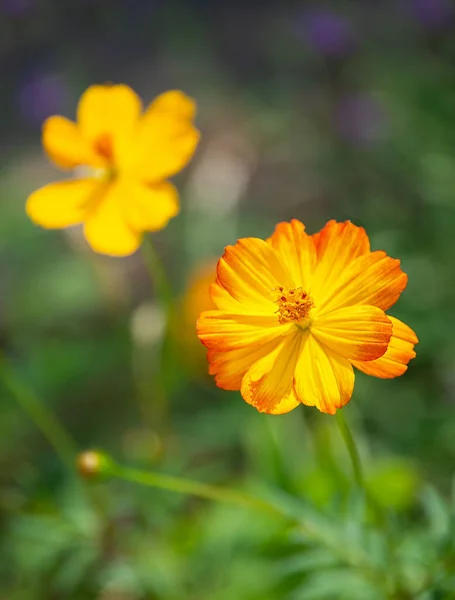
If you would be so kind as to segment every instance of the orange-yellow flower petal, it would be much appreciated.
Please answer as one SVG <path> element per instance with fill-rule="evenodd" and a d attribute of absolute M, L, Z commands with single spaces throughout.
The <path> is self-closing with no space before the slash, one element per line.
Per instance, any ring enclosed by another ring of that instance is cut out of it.
<path fill-rule="evenodd" d="M 192 123 L 195 112 L 195 102 L 179 91 L 169 91 L 157 97 L 150 105 L 142 117 L 135 134 L 134 141 L 134 147 L 128 155 L 122 156 L 122 160 L 129 170 L 135 172 L 143 181 L 153 182 L 168 178 L 184 168 L 193 155 L 199 141 L 200 136 L 199 132 Z"/>
<path fill-rule="evenodd" d="M 313 335 L 307 332 L 305 336 L 305 340 L 296 365 L 294 379 L 294 390 L 299 401 L 308 406 L 316 406 L 321 412 L 333 414 L 350 400 L 353 390 L 355 376 L 350 362 L 345 358 L 322 346 Z"/>
<path fill-rule="evenodd" d="M 294 285 L 297 287 L 301 286 L 308 290 L 311 283 L 316 263 L 316 249 L 312 239 L 305 231 L 304 225 L 299 221 L 294 219 L 290 223 L 284 222 L 277 225 L 274 234 L 266 241 L 277 251 L 292 277 Z"/>
<path fill-rule="evenodd" d="M 93 85 L 83 93 L 78 104 L 77 115 L 78 125 L 83 136 L 91 142 L 97 153 L 111 160 L 115 160 L 129 150 L 131 151 L 132 138 L 140 117 L 142 105 L 140 98 L 132 89 L 125 85 Z"/>
<path fill-rule="evenodd" d="M 334 311 L 320 317 L 315 317 L 311 325 L 311 332 L 322 344 L 334 352 L 348 359 L 353 360 L 371 361 L 380 357 L 386 352 L 392 333 L 392 325 L 389 319 L 381 309 L 373 306 L 359 305 L 342 308 Z"/>
<path fill-rule="evenodd" d="M 84 234 L 91 247 L 97 252 L 113 256 L 124 256 L 134 253 L 140 245 L 142 237 L 141 233 L 133 230 L 129 225 L 125 218 L 123 207 L 125 200 L 123 187 L 115 183 L 104 183 L 98 197 L 96 205 L 91 210 L 84 223 Z"/>
<path fill-rule="evenodd" d="M 244 400 L 256 407 L 261 412 L 275 414 L 280 406 L 283 413 L 284 406 L 290 410 L 295 407 L 297 401 L 292 388 L 294 371 L 302 341 L 302 337 L 297 330 L 294 334 L 288 336 L 271 352 L 253 364 L 242 379 L 241 394 Z"/>
<path fill-rule="evenodd" d="M 106 161 L 95 152 L 91 144 L 82 134 L 77 125 L 73 122 L 61 116 L 51 116 L 44 122 L 43 127 L 42 139 L 44 149 L 51 160 L 59 167 L 63 169 L 69 170 L 81 165 L 89 165 L 95 167 L 105 167 Z"/>
<path fill-rule="evenodd" d="M 275 315 L 232 314 L 217 310 L 202 312 L 197 324 L 198 337 L 207 348 L 222 351 L 264 344 L 287 334 L 291 329 L 292 325 L 279 325 Z"/>
<path fill-rule="evenodd" d="M 209 350 L 207 355 L 210 366 L 209 373 L 215 376 L 215 380 L 218 386 L 227 390 L 239 390 L 244 376 L 250 367 L 257 361 L 268 354 L 277 347 L 281 340 L 277 338 L 263 345 L 243 348 L 221 352 L 214 350 Z"/>
<path fill-rule="evenodd" d="M 317 253 L 317 266 L 315 270 L 313 279 L 314 283 L 313 292 L 319 305 L 323 303 L 329 289 L 336 285 L 340 277 L 345 273 L 347 268 L 359 257 L 368 254 L 370 250 L 370 245 L 368 237 L 364 229 L 353 224 L 349 221 L 339 222 L 332 220 L 325 225 L 323 229 L 312 237 Z"/>
<path fill-rule="evenodd" d="M 119 180 L 118 184 L 123 188 L 123 208 L 126 220 L 132 229 L 138 231 L 156 231 L 165 227 L 171 218 L 175 217 L 179 212 L 179 202 L 178 193 L 174 185 L 168 182 L 163 182 L 151 185 L 148 185 L 132 179 L 123 181 Z"/>
<path fill-rule="evenodd" d="M 35 191 L 27 198 L 26 211 L 29 217 L 37 224 L 46 228 L 63 228 L 77 224 L 84 221 L 101 187 L 99 181 L 88 179 L 77 179 L 73 180 L 49 184 Z"/>
<path fill-rule="evenodd" d="M 245 238 L 238 241 L 236 245 L 227 247 L 223 256 L 220 260 L 217 268 L 218 282 L 238 301 L 248 303 L 260 311 L 274 312 L 274 304 L 277 286 L 292 287 L 293 283 L 291 276 L 282 261 L 279 254 L 269 245 L 265 241 L 255 238 Z"/>
<path fill-rule="evenodd" d="M 268 414 L 276 415 L 285 414 L 291 411 L 299 405 L 300 403 L 296 396 L 295 392 L 293 388 L 291 388 L 290 392 L 284 397 L 274 406 L 268 411 Z"/>
<path fill-rule="evenodd" d="M 321 286 L 315 294 L 315 302 L 321 314 L 337 309 L 358 304 L 374 305 L 385 311 L 396 302 L 407 284 L 407 276 L 401 269 L 399 260 L 388 257 L 384 251 L 376 251 L 361 256 L 348 266 L 343 273 L 336 277 L 327 279 L 325 284 Z"/>
<path fill-rule="evenodd" d="M 251 308 L 248 304 L 240 302 L 229 294 L 230 293 L 216 280 L 210 287 L 210 296 L 217 309 L 235 314 L 251 314 Z M 266 309 L 264 312 L 268 312 Z"/>
<path fill-rule="evenodd" d="M 351 363 L 357 368 L 367 374 L 381 378 L 392 378 L 400 376 L 406 371 L 409 361 L 415 357 L 414 345 L 418 343 L 418 338 L 412 329 L 396 318 L 389 316 L 391 322 L 393 327 L 393 333 L 386 352 L 382 357 L 376 360 L 367 362 L 355 361 Z"/>
<path fill-rule="evenodd" d="M 317 250 L 318 264 L 318 272 L 335 274 L 340 272 L 355 259 L 362 255 L 367 254 L 370 250 L 370 246 L 369 239 L 364 229 L 355 225 L 349 221 L 343 222 L 337 222 L 331 219 L 324 227 L 321 231 L 311 236 L 314 244 Z"/>

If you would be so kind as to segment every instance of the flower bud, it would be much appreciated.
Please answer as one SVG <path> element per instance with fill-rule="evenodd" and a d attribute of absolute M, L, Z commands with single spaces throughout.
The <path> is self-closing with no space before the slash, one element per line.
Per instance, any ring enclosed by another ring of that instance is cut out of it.
<path fill-rule="evenodd" d="M 82 478 L 89 480 L 94 480 L 109 477 L 111 473 L 113 465 L 112 459 L 105 453 L 95 450 L 88 450 L 79 454 L 76 459 L 76 466 L 78 471 Z"/>

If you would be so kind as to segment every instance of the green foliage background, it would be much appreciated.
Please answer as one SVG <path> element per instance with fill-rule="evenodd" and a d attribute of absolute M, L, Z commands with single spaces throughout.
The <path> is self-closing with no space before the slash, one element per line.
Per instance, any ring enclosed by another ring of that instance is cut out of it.
<path fill-rule="evenodd" d="M 115 480 L 86 484 L 64 465 L 20 406 L 0 375 L 0 600 L 178 600 L 455 599 L 455 571 L 453 466 L 455 457 L 454 370 L 455 354 L 455 167 L 454 6 L 448 2 L 359 2 L 240 4 L 192 3 L 29 0 L 21 4 L 11 1 L 0 3 L 0 111 L 0 342 L 14 373 L 55 412 L 81 448 L 103 448 L 121 463 L 248 491 L 279 506 L 286 518 Z M 299 218 L 314 232 L 332 217 L 365 226 L 373 246 L 401 259 L 410 284 L 392 313 L 414 327 L 420 339 L 416 357 L 404 377 L 386 382 L 358 374 L 353 399 L 344 412 L 355 430 L 366 474 L 367 500 L 354 487 L 348 458 L 333 419 L 304 406 L 283 417 L 260 416 L 235 393 L 217 390 L 207 375 L 202 353 L 182 316 L 184 303 L 173 324 L 174 337 L 166 343 L 165 366 L 159 362 L 163 326 L 141 252 L 127 259 L 111 259 L 90 253 L 78 230 L 49 232 L 35 227 L 24 214 L 25 199 L 32 190 L 60 176 L 47 162 L 40 149 L 40 121 L 53 112 L 73 117 L 78 97 L 89 84 L 106 81 L 126 82 L 148 101 L 165 89 L 180 88 L 197 100 L 202 143 L 191 165 L 175 179 L 182 196 L 182 214 L 153 238 L 181 302 L 194 269 L 243 236 L 268 236 L 278 221 Z M 324 29 L 314 18 L 315 10 L 326 19 Z"/>

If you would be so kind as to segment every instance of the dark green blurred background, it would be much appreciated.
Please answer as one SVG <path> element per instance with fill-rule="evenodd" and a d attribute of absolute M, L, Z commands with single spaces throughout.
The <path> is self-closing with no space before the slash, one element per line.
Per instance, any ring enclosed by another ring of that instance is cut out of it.
<path fill-rule="evenodd" d="M 104 448 L 120 462 L 260 493 L 295 494 L 316 532 L 316 542 L 261 514 L 116 481 L 81 487 L 0 380 L 0 599 L 201 600 L 276 600 L 416 598 L 427 600 L 453 597 L 455 564 L 448 522 L 455 455 L 455 8 L 450 0 L 385 0 L 267 3 L 143 0 L 0 0 L 0 342 L 16 373 L 57 414 L 81 448 Z M 413 327 L 420 339 L 416 357 L 404 377 L 386 382 L 358 374 L 354 395 L 345 413 L 357 432 L 375 512 L 369 523 L 390 553 L 374 565 L 378 573 L 402 559 L 393 584 L 361 586 L 370 571 L 358 556 L 373 560 L 352 507 L 349 460 L 332 419 L 304 406 L 283 417 L 261 416 L 235 393 L 218 391 L 206 373 L 204 353 L 194 335 L 194 322 L 208 284 L 196 275 L 240 236 L 268 236 L 278 221 L 300 218 L 313 233 L 332 217 L 365 226 L 373 246 L 401 259 L 410 284 L 392 313 Z M 79 230 L 45 231 L 34 226 L 23 212 L 27 194 L 60 176 L 43 155 L 40 144 L 40 124 L 52 113 L 73 118 L 78 98 L 88 85 L 110 81 L 128 83 L 148 102 L 163 90 L 179 88 L 196 99 L 202 140 L 191 165 L 175 179 L 182 196 L 182 212 L 165 231 L 153 236 L 180 300 L 163 368 L 157 359 L 163 333 L 162 318 L 141 252 L 127 259 L 111 259 L 91 253 Z"/>

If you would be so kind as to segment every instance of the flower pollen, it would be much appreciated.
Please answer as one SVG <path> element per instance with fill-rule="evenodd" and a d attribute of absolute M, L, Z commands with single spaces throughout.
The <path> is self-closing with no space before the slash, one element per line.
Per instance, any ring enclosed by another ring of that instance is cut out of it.
<path fill-rule="evenodd" d="M 279 308 L 276 312 L 280 324 L 285 324 L 292 321 L 300 322 L 308 317 L 310 310 L 314 307 L 314 303 L 309 294 L 301 289 L 303 288 L 293 288 L 287 289 L 281 286 L 272 291 L 277 292 L 277 298 L 275 302 Z"/>

